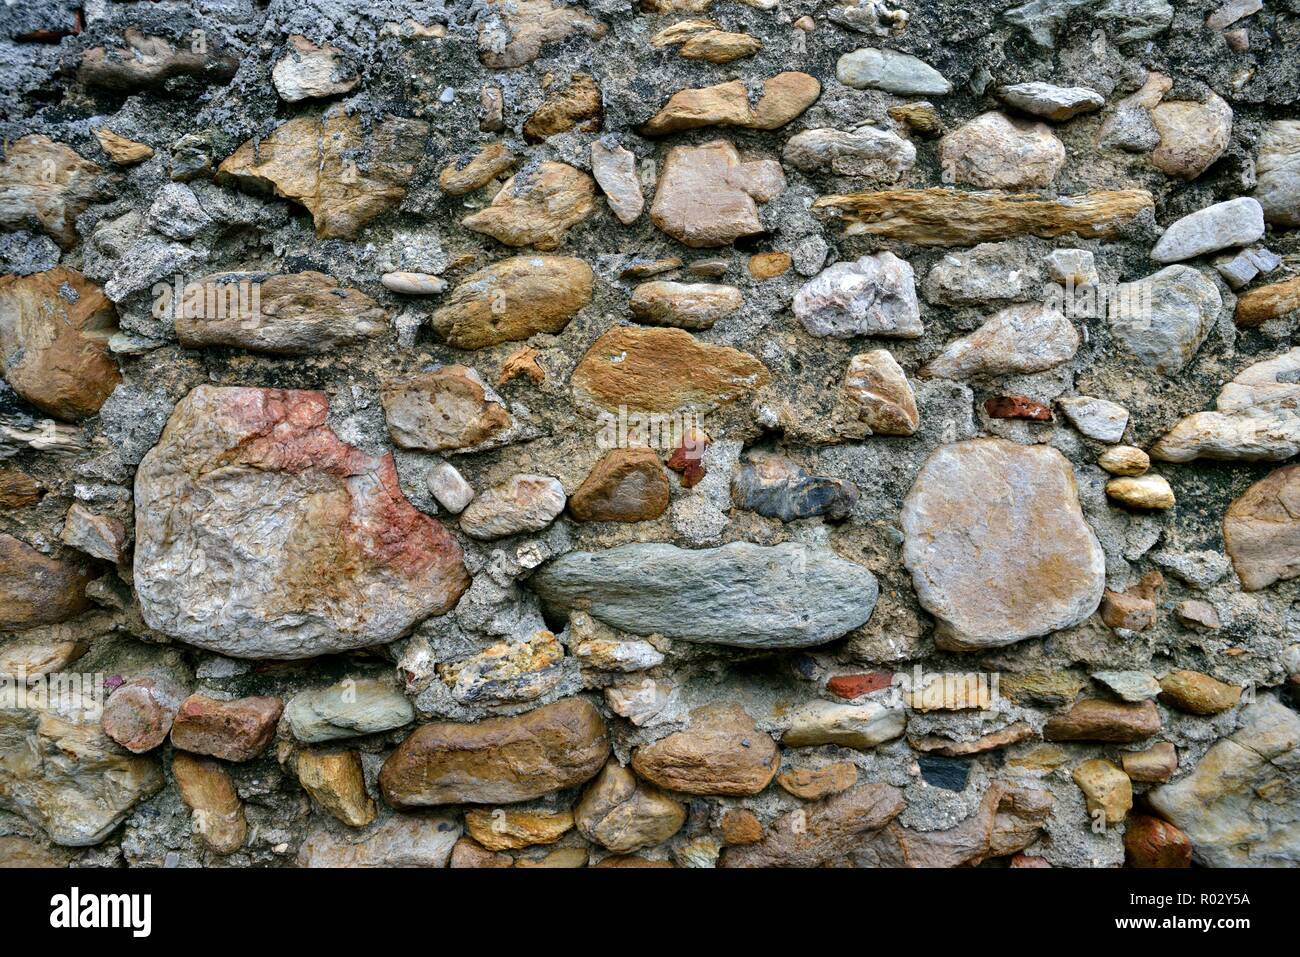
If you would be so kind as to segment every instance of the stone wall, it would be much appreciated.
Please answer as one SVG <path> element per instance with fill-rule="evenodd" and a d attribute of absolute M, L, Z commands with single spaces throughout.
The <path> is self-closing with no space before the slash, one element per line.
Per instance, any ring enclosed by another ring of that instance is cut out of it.
<path fill-rule="evenodd" d="M 1294 866 L 1300 859 L 1300 470 L 1300 348 L 1300 4 L 1293 0 L 1001 0 L 595 0 L 32 2 L 0 12 L 0 673 L 0 863 L 263 867 L 351 865 L 478 866 Z"/>

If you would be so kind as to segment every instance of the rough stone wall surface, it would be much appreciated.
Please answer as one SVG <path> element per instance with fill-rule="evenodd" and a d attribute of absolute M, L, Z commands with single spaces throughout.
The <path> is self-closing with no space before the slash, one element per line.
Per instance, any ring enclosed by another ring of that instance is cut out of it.
<path fill-rule="evenodd" d="M 0 9 L 0 771 L 0 865 L 211 866 L 1274 866 L 1300 865 L 1300 477 L 1300 348 L 1300 1 L 977 0 L 269 0 L 34 0 Z"/>

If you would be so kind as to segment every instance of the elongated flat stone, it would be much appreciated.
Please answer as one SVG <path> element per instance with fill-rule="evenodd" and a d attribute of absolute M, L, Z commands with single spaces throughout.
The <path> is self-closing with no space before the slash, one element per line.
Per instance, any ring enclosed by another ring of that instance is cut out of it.
<path fill-rule="evenodd" d="M 872 235 L 922 245 L 972 245 L 1030 235 L 1051 238 L 1073 232 L 1085 238 L 1113 238 L 1142 213 L 1155 207 L 1146 189 L 1099 191 L 1049 199 L 1036 194 L 1012 194 L 933 188 L 929 189 L 902 189 L 824 196 L 815 201 L 814 208 L 830 210 L 845 222 L 845 235 Z"/>
<path fill-rule="evenodd" d="M 546 603 L 560 610 L 586 610 L 596 619 L 624 631 L 640 635 L 656 634 L 688 641 L 747 647 L 806 647 L 833 640 L 864 624 L 872 613 L 879 588 L 870 571 L 829 551 L 792 543 L 769 547 L 737 542 L 717 548 L 690 550 L 662 543 L 635 543 L 597 552 L 571 552 L 548 565 L 530 579 L 533 587 Z"/>
<path fill-rule="evenodd" d="M 1105 557 L 1099 542 L 1083 518 L 1071 465 L 1058 451 L 1046 446 L 1025 446 L 990 437 L 940 446 L 924 464 L 902 508 L 903 562 L 910 571 L 920 604 L 937 618 L 936 643 L 957 650 L 999 647 L 1079 624 L 1097 609 L 1105 586 Z"/>

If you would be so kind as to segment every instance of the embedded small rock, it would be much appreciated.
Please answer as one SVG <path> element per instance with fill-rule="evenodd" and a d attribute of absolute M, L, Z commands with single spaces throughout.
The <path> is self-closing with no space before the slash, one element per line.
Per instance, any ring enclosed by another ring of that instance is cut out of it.
<path fill-rule="evenodd" d="M 284 707 L 282 699 L 269 697 L 251 697 L 222 702 L 196 693 L 183 701 L 172 725 L 170 737 L 174 747 L 197 754 L 208 755 L 232 762 L 244 762 L 257 757 L 269 747 Z"/>
<path fill-rule="evenodd" d="M 796 293 L 793 304 L 794 314 L 812 335 L 842 338 L 865 335 L 907 338 L 917 338 L 923 334 L 913 272 L 909 263 L 887 251 L 862 257 L 855 262 L 836 263 L 824 270 Z"/>
<path fill-rule="evenodd" d="M 1058 310 L 1039 304 L 1009 306 L 995 314 L 973 333 L 951 343 L 921 370 L 921 375 L 934 378 L 960 379 L 1040 372 L 1054 367 L 1073 358 L 1080 344 L 1080 336 L 1072 323 Z"/>
<path fill-rule="evenodd" d="M 668 790 L 699 795 L 743 796 L 761 793 L 775 777 L 780 761 L 777 747 L 769 735 L 756 729 L 752 719 L 738 704 L 708 706 L 692 712 L 689 728 L 635 749 L 631 766 L 638 776 Z"/>
<path fill-rule="evenodd" d="M 517 474 L 505 483 L 488 488 L 479 493 L 460 515 L 460 527 L 466 534 L 479 539 L 490 539 L 536 531 L 546 527 L 564 510 L 566 499 L 563 488 L 557 480 L 548 476 Z"/>
<path fill-rule="evenodd" d="M 946 182 L 971 185 L 983 189 L 1028 189 L 1049 187 L 1065 164 L 1065 148 L 1044 123 L 1016 119 L 995 111 L 985 113 L 945 136 L 940 143 L 939 158 Z"/>

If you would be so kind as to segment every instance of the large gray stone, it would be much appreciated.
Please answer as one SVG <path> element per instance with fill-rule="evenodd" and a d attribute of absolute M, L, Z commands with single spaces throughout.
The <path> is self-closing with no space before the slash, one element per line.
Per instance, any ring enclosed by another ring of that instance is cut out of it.
<path fill-rule="evenodd" d="M 1208 867 L 1300 867 L 1300 715 L 1266 695 L 1240 712 L 1241 728 L 1208 750 L 1191 773 L 1176 782 L 1156 788 L 1147 795 L 1151 806 L 1190 837 L 1195 862 Z"/>
<path fill-rule="evenodd" d="M 1259 140 L 1259 153 L 1256 165 L 1257 179 L 1255 197 L 1262 207 L 1266 221 L 1285 227 L 1300 227 L 1300 120 L 1279 120 L 1268 125 Z"/>
<path fill-rule="evenodd" d="M 1023 446 L 1001 439 L 983 438 L 941 446 L 927 459 L 905 501 L 902 513 L 904 565 L 910 570 L 920 604 L 937 618 L 936 642 L 947 649 L 968 650 L 1003 646 L 1079 624 L 1097 609 L 1105 586 L 1105 555 L 1097 539 L 1083 518 L 1072 468 L 1066 458 L 1050 446 Z"/>
<path fill-rule="evenodd" d="M 853 261 L 837 263 L 824 270 L 796 293 L 793 303 L 794 314 L 810 333 L 816 336 L 847 338 L 859 335 L 917 338 L 923 334 L 913 272 L 909 263 L 889 252 L 882 252 Z"/>
<path fill-rule="evenodd" d="M 940 73 L 928 64 L 916 57 L 889 49 L 864 48 L 842 55 L 837 62 L 837 76 L 841 83 L 854 88 L 871 88 L 901 95 L 943 95 L 952 91 L 952 84 Z"/>
<path fill-rule="evenodd" d="M 346 679 L 331 686 L 301 692 L 289 700 L 284 713 L 294 737 L 299 741 L 313 743 L 381 732 L 405 726 L 414 719 L 415 713 L 410 701 L 399 691 L 383 680 L 364 679 Z"/>
<path fill-rule="evenodd" d="M 134 578 L 143 616 L 149 626 L 192 645 L 239 658 L 299 658 L 393 641 L 423 619 L 450 611 L 470 583 L 457 542 L 440 524 L 417 511 L 402 495 L 392 454 L 376 458 L 342 442 L 327 424 L 328 403 L 322 392 L 199 386 L 178 404 L 157 445 L 143 458 L 135 479 L 136 535 Z"/>
<path fill-rule="evenodd" d="M 770 547 L 738 542 L 716 548 L 689 550 L 662 543 L 633 543 L 598 552 L 570 552 L 535 574 L 530 584 L 549 606 L 562 611 L 584 610 L 605 623 L 636 635 L 653 634 L 688 641 L 748 647 L 806 647 L 833 640 L 866 623 L 874 607 L 879 589 L 872 572 L 825 549 L 790 543 Z"/>
<path fill-rule="evenodd" d="M 1222 299 L 1217 286 L 1194 269 L 1183 265 L 1173 265 L 1126 287 L 1132 295 L 1117 298 L 1110 310 L 1111 333 L 1144 364 L 1166 375 L 1176 375 L 1192 359 L 1211 330 L 1222 307 Z"/>

